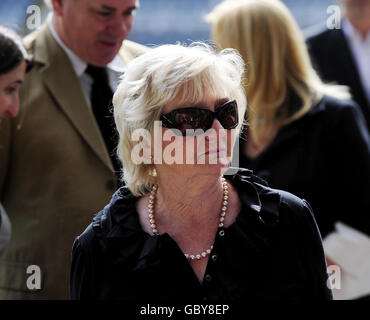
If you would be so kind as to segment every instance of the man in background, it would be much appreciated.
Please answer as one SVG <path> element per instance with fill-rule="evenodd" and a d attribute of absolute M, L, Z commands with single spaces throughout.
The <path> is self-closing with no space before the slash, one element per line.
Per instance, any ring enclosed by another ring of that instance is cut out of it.
<path fill-rule="evenodd" d="M 111 108 L 112 93 L 115 89 L 128 61 L 148 49 L 125 39 L 132 28 L 135 11 L 138 6 L 138 0 L 51 0 L 52 12 L 43 26 L 24 40 L 27 49 L 33 57 L 34 68 L 27 76 L 21 92 L 21 114 L 14 120 L 4 121 L 0 129 L 0 198 L 12 222 L 12 241 L 0 259 L 0 299 L 68 299 L 69 270 L 72 244 L 76 236 L 80 234 L 95 214 L 106 204 L 117 187 L 120 168 L 115 153 L 116 136 Z"/>
<path fill-rule="evenodd" d="M 307 38 L 307 42 L 313 63 L 323 80 L 349 86 L 353 98 L 360 106 L 367 122 L 367 127 L 370 132 L 370 0 L 341 0 L 343 15 L 340 29 L 334 29 L 326 30 Z M 333 290 L 334 299 L 370 299 L 369 273 L 370 259 L 370 239 L 364 234 L 338 221 L 334 232 L 325 237 L 323 244 L 328 260 L 328 264 L 337 265 L 341 268 L 341 288 Z"/>
<path fill-rule="evenodd" d="M 323 80 L 330 82 L 335 82 L 349 87 L 354 100 L 358 103 L 362 110 L 366 120 L 368 129 L 370 130 L 370 0 L 340 0 L 343 6 L 344 14 L 340 29 L 332 29 L 323 31 L 308 38 L 307 41 L 313 63 Z"/>

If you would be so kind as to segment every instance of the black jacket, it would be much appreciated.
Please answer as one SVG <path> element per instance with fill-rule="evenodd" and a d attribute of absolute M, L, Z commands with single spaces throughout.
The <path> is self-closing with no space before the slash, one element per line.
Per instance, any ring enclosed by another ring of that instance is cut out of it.
<path fill-rule="evenodd" d="M 366 121 L 369 132 L 370 130 L 370 103 L 367 99 L 355 61 L 342 29 L 335 29 L 331 30 L 326 30 L 318 34 L 308 37 L 307 43 L 313 65 L 321 77 L 326 82 L 335 82 L 349 87 L 353 98 L 358 104 L 360 106 Z"/>
<path fill-rule="evenodd" d="M 152 236 L 143 231 L 140 225 L 136 208 L 137 197 L 133 196 L 126 187 L 122 187 L 114 195 L 110 204 L 94 218 L 92 224 L 76 240 L 73 247 L 71 275 L 71 299 L 114 299 L 142 301 L 152 301 L 201 302 L 205 300 L 239 300 L 247 299 L 270 300 L 326 300 L 332 298 L 331 292 L 326 285 L 327 276 L 323 250 L 319 233 L 309 205 L 304 201 L 286 192 L 271 189 L 247 170 L 241 170 L 236 175 L 227 177 L 238 191 L 242 204 L 242 208 L 235 222 L 227 228 L 219 227 L 208 263 L 204 280 L 201 285 L 186 259 L 174 240 L 167 234 Z"/>
<path fill-rule="evenodd" d="M 362 114 L 354 103 L 350 101 L 341 101 L 333 98 L 325 97 L 300 119 L 282 127 L 273 141 L 257 158 L 249 159 L 240 152 L 240 166 L 252 169 L 254 173 L 267 181 L 271 187 L 288 191 L 308 201 L 312 207 L 322 236 L 326 235 L 333 230 L 335 222 L 339 220 L 370 235 L 370 140 Z M 240 151 L 244 148 L 243 143 L 244 139 L 241 139 Z"/>

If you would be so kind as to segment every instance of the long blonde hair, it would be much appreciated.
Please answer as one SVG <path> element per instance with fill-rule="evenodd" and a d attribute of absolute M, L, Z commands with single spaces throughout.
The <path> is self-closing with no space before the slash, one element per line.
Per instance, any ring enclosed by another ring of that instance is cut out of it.
<path fill-rule="evenodd" d="M 344 87 L 324 85 L 313 69 L 303 37 L 297 24 L 286 6 L 280 0 L 226 0 L 217 6 L 206 16 L 206 20 L 212 24 L 212 36 L 219 48 L 234 48 L 238 50 L 246 63 L 245 78 L 245 90 L 248 101 L 248 121 L 257 144 L 263 140 L 271 138 L 274 133 L 273 128 L 277 121 L 281 126 L 300 118 L 308 112 L 315 101 L 323 94 L 330 94 L 342 98 L 349 98 L 348 92 Z M 287 102 L 293 92 L 301 101 L 301 107 L 291 113 L 288 108 L 289 102 Z"/>

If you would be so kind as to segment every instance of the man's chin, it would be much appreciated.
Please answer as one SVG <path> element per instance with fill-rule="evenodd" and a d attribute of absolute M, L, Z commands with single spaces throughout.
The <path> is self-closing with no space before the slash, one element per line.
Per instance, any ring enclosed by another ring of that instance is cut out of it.
<path fill-rule="evenodd" d="M 88 62 L 93 65 L 103 67 L 110 63 L 116 56 L 118 54 L 119 50 L 119 47 L 117 51 L 117 49 L 113 50 L 109 50 L 103 51 L 102 50 L 98 51 L 96 55 L 93 57 L 91 57 L 91 61 Z"/>
<path fill-rule="evenodd" d="M 117 55 L 115 54 L 116 55 L 111 55 L 102 57 L 98 57 L 89 62 L 91 64 L 98 67 L 104 67 L 108 65 L 114 58 Z"/>

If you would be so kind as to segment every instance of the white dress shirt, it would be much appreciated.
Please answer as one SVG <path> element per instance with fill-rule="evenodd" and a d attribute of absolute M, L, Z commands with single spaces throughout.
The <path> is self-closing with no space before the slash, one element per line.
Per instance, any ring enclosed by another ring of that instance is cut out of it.
<path fill-rule="evenodd" d="M 62 48 L 70 59 L 72 65 L 75 72 L 77 76 L 80 81 L 86 100 L 89 106 L 91 106 L 90 95 L 93 81 L 92 77 L 85 72 L 88 64 L 79 57 L 70 49 L 67 46 L 60 38 L 58 34 L 53 25 L 52 18 L 53 20 L 53 13 L 50 13 L 47 18 L 47 23 L 52 35 L 56 41 Z M 118 53 L 113 60 L 106 66 L 110 86 L 113 92 L 117 89 L 121 76 L 125 71 L 127 67 L 121 56 Z"/>
<path fill-rule="evenodd" d="M 348 42 L 358 68 L 359 73 L 362 85 L 365 91 L 366 96 L 369 103 L 370 103 L 370 32 L 368 32 L 365 40 L 360 33 L 355 29 L 348 19 L 343 20 L 342 28 L 345 36 Z"/>

